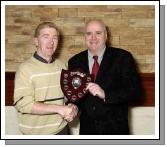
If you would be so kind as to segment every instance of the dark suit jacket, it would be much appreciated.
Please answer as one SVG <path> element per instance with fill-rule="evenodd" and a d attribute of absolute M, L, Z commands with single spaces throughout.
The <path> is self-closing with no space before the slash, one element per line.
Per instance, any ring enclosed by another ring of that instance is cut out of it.
<path fill-rule="evenodd" d="M 131 54 L 124 50 L 116 48 L 111 47 L 107 47 L 104 53 L 103 59 L 102 59 L 95 83 L 99 84 L 101 88 L 105 91 L 105 96 L 106 101 L 105 102 L 99 98 L 94 96 L 89 93 L 77 103 L 81 111 L 80 120 L 80 134 L 95 134 L 93 135 L 100 134 L 107 134 L 114 135 L 118 134 L 122 135 L 125 134 L 129 134 L 128 121 L 128 102 L 137 100 L 140 96 L 141 92 L 141 88 L 140 81 L 136 68 L 135 62 Z M 85 72 L 89 73 L 88 60 L 88 51 L 86 50 L 76 55 L 69 60 L 68 64 L 70 69 L 75 69 L 80 68 Z"/>

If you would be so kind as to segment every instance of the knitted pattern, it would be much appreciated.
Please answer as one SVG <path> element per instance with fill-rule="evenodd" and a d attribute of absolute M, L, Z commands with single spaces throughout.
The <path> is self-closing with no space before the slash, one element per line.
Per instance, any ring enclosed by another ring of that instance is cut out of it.
<path fill-rule="evenodd" d="M 39 102 L 49 104 L 64 105 L 65 103 L 64 96 L 61 89 L 60 84 L 60 76 L 62 68 L 66 69 L 65 65 L 60 61 L 56 59 L 53 63 L 49 64 L 44 63 L 38 60 L 33 57 L 30 58 L 30 59 L 20 65 L 19 68 L 16 73 L 15 81 L 14 100 L 15 108 L 17 109 L 18 113 L 18 117 L 19 127 L 23 134 L 31 135 L 32 134 L 38 135 L 42 134 L 46 135 L 51 134 L 55 134 L 62 130 L 67 123 L 59 114 L 37 115 L 31 114 L 32 107 L 35 102 Z"/>

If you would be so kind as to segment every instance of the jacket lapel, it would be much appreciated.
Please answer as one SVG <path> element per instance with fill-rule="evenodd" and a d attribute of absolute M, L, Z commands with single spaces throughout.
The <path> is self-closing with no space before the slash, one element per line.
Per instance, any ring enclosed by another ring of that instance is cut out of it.
<path fill-rule="evenodd" d="M 110 51 L 109 50 L 113 48 L 106 48 L 105 52 L 104 53 L 103 58 L 101 62 L 99 70 L 96 78 L 96 82 L 100 80 L 104 75 L 105 71 L 106 73 L 109 68 L 111 62 L 110 61 L 112 57 L 110 54 Z"/>
<path fill-rule="evenodd" d="M 86 51 L 82 54 L 84 55 L 80 57 L 83 57 L 81 59 L 80 66 L 83 71 L 87 73 L 91 73 L 89 71 L 88 58 L 88 51 Z"/>

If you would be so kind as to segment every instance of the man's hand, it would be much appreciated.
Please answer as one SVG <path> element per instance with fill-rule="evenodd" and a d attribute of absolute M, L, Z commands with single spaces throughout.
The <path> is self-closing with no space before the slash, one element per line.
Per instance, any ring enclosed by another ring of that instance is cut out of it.
<path fill-rule="evenodd" d="M 70 103 L 66 106 L 64 106 L 64 107 L 61 114 L 66 121 L 70 122 L 77 116 L 78 110 L 77 106 L 71 103 Z"/>
<path fill-rule="evenodd" d="M 105 95 L 104 91 L 98 84 L 94 83 L 90 83 L 92 82 L 88 83 L 87 88 L 86 86 L 86 90 L 90 90 L 88 91 L 94 96 L 98 96 L 99 98 L 104 100 L 105 102 Z"/>

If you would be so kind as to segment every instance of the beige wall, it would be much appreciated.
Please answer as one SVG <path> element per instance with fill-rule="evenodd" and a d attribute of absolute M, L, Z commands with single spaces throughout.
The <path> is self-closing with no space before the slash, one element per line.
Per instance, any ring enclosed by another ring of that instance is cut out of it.
<path fill-rule="evenodd" d="M 132 136 L 133 135 L 155 135 L 155 114 L 155 108 L 153 107 L 133 107 L 134 108 L 130 108 L 129 112 L 130 114 L 129 123 Z M 17 135 L 21 134 L 18 128 L 18 123 L 17 119 L 16 110 L 13 106 L 6 106 L 5 109 L 5 114 L 6 112 L 5 119 L 6 123 L 5 124 L 5 134 L 8 135 Z M 79 125 L 78 120 L 80 119 L 76 119 L 74 122 L 70 123 L 71 129 L 71 133 L 74 135 L 78 135 L 79 131 Z"/>
<path fill-rule="evenodd" d="M 85 22 L 90 19 L 95 18 L 102 19 L 108 27 L 111 33 L 111 37 L 109 37 L 109 42 L 115 47 L 120 47 L 125 49 L 131 52 L 134 56 L 138 64 L 139 64 L 140 72 L 144 72 L 149 73 L 154 72 L 154 32 L 155 28 L 154 21 L 154 16 L 155 10 L 154 6 L 144 6 L 140 5 L 132 6 L 125 5 L 119 6 L 115 5 L 115 6 L 110 5 L 96 6 L 59 6 L 55 5 L 51 6 L 37 6 L 35 5 L 31 6 L 5 5 L 5 24 L 6 30 L 5 45 L 5 71 L 16 71 L 18 65 L 24 61 L 32 55 L 35 50 L 32 40 L 35 27 L 42 21 L 52 21 L 56 23 L 61 32 L 62 36 L 60 48 L 58 51 L 60 56 L 58 58 L 65 62 L 72 56 L 77 53 L 85 49 L 83 34 L 83 30 Z"/>

